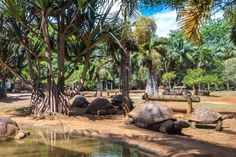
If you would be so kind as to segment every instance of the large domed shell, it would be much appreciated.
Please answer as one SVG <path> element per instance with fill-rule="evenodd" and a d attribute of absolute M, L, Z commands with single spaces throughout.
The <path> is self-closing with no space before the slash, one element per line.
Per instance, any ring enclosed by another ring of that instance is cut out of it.
<path fill-rule="evenodd" d="M 125 97 L 122 95 L 117 95 L 113 97 L 111 101 L 112 105 L 113 105 L 117 107 L 121 110 L 122 108 L 122 104 L 124 103 Z M 130 111 L 133 110 L 134 106 L 133 107 L 133 102 L 131 98 L 128 98 L 128 107 Z"/>
<path fill-rule="evenodd" d="M 174 117 L 173 111 L 167 106 L 166 105 L 155 102 L 145 102 L 134 108 L 134 110 L 129 113 L 129 116 L 133 118 L 134 120 L 135 125 L 142 127 L 147 127 L 150 125 L 164 121 L 170 119 L 176 120 Z"/>
<path fill-rule="evenodd" d="M 191 115 L 189 121 L 191 121 L 203 123 L 216 123 L 222 116 L 221 114 L 212 110 L 208 108 L 204 108 L 206 107 L 202 108 L 196 108 L 194 112 Z"/>
<path fill-rule="evenodd" d="M 90 106 L 89 104 L 85 112 L 85 113 L 90 114 L 97 114 L 97 111 L 100 110 L 105 109 L 114 108 L 113 106 L 108 99 L 104 98 L 97 98 L 93 100 L 90 104 Z"/>
<path fill-rule="evenodd" d="M 85 97 L 80 95 L 76 95 L 72 100 L 73 100 L 72 103 L 72 107 L 86 108 L 87 107 L 89 103 Z"/>
<path fill-rule="evenodd" d="M 18 127 L 13 124 L 1 121 L 0 122 L 0 141 L 3 141 L 14 138 L 14 136 L 18 133 L 19 129 Z"/>
<path fill-rule="evenodd" d="M 0 122 L 7 123 L 5 124 L 10 124 L 16 126 L 19 130 L 19 127 L 16 121 L 13 120 L 9 117 L 0 117 Z"/>

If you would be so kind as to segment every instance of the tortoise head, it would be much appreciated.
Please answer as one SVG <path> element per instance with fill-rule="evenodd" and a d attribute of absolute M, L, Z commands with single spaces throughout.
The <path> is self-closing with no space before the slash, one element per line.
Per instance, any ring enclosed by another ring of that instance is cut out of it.
<path fill-rule="evenodd" d="M 30 132 L 21 130 L 20 129 L 16 135 L 15 135 L 14 139 L 20 139 L 24 138 L 29 135 L 30 135 Z"/>
<path fill-rule="evenodd" d="M 174 124 L 174 128 L 176 133 L 181 133 L 182 129 L 183 128 L 187 128 L 191 126 L 191 124 L 189 122 L 185 121 L 175 121 Z"/>
<path fill-rule="evenodd" d="M 223 120 L 227 119 L 231 119 L 236 118 L 236 114 L 231 114 L 227 115 L 223 115 L 222 118 Z"/>

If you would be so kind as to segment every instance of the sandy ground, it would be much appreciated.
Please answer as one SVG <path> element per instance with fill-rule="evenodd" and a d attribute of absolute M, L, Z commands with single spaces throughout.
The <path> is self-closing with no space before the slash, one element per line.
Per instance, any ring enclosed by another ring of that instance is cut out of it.
<path fill-rule="evenodd" d="M 229 119 L 224 121 L 224 129 L 220 132 L 216 132 L 213 127 L 207 127 L 195 129 L 189 128 L 183 130 L 183 136 L 175 135 L 168 135 L 132 126 L 127 126 L 123 124 L 124 118 L 123 116 L 105 117 L 99 118 L 78 116 L 64 117 L 58 117 L 53 120 L 33 120 L 29 117 L 22 114 L 25 108 L 24 107 L 29 104 L 29 95 L 19 95 L 12 95 L 7 99 L 0 99 L 0 115 L 17 116 L 13 117 L 21 126 L 44 127 L 44 128 L 57 129 L 69 131 L 75 131 L 84 136 L 93 136 L 131 145 L 150 152 L 156 155 L 176 157 L 189 156 L 224 157 L 236 157 L 236 119 Z M 216 95 L 209 97 L 201 97 L 201 101 L 199 106 L 204 105 L 216 106 L 216 110 L 222 108 L 233 112 L 236 105 L 236 92 L 226 93 L 213 93 Z M 139 98 L 140 94 L 130 94 L 136 104 L 140 103 L 142 100 Z M 182 113 L 176 113 L 176 117 L 179 119 L 184 119 L 186 115 Z M 172 107 L 177 102 L 165 102 Z M 185 106 L 185 103 L 180 103 L 179 105 Z M 94 97 L 87 97 L 91 100 Z M 230 105 L 230 109 L 226 107 Z M 16 105 L 21 107 L 19 109 Z"/>

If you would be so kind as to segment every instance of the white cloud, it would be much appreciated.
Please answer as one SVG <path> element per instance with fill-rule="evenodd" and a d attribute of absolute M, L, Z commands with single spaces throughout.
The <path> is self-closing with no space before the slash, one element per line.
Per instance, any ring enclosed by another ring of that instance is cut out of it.
<path fill-rule="evenodd" d="M 211 19 L 222 19 L 223 17 L 224 12 L 223 11 L 219 11 L 215 13 L 213 13 L 213 16 L 212 14 Z"/>
<path fill-rule="evenodd" d="M 156 34 L 161 37 L 168 37 L 170 30 L 174 30 L 178 29 L 178 26 L 176 20 L 177 15 L 176 11 L 169 11 L 167 12 L 157 13 L 149 17 L 151 17 L 156 22 L 157 28 Z M 223 17 L 223 11 L 220 11 L 211 16 L 211 19 L 218 19 Z"/>
<path fill-rule="evenodd" d="M 156 34 L 161 37 L 168 37 L 168 35 L 170 31 L 170 30 L 174 30 L 178 28 L 177 24 L 176 19 L 177 16 L 176 11 L 171 11 L 167 12 L 157 13 L 151 16 L 150 17 L 156 22 L 157 28 Z"/>

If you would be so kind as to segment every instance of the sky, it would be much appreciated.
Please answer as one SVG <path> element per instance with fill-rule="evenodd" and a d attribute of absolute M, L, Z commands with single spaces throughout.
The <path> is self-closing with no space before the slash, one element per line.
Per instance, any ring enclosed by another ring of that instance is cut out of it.
<path fill-rule="evenodd" d="M 141 10 L 142 15 L 150 17 L 154 20 L 157 26 L 156 34 L 160 37 L 168 37 L 170 30 L 174 30 L 178 29 L 178 25 L 176 21 L 176 19 L 177 15 L 176 10 L 165 9 L 158 7 L 153 7 L 149 8 L 141 6 L 140 10 Z M 212 19 L 221 18 L 223 13 L 222 12 L 218 12 L 213 16 L 211 17 Z"/>
<path fill-rule="evenodd" d="M 176 21 L 176 19 L 177 15 L 176 10 L 172 10 L 164 7 L 165 6 L 150 7 L 150 6 L 148 7 L 142 4 L 141 3 L 139 7 L 142 15 L 150 17 L 154 20 L 157 26 L 156 34 L 160 37 L 168 37 L 168 35 L 170 32 L 170 30 L 174 30 L 178 29 L 178 25 Z M 121 4 L 121 0 L 117 0 L 113 5 L 111 12 L 117 12 L 119 9 Z M 210 18 L 215 19 L 221 17 L 222 19 L 222 12 L 218 12 L 213 16 Z"/>
<path fill-rule="evenodd" d="M 156 34 L 160 37 L 168 37 L 170 30 L 176 30 L 178 28 L 176 20 L 177 15 L 175 10 L 165 9 L 161 9 L 157 7 L 146 8 L 142 7 L 141 6 L 141 11 L 142 15 L 151 17 L 155 22 L 157 26 Z"/>

